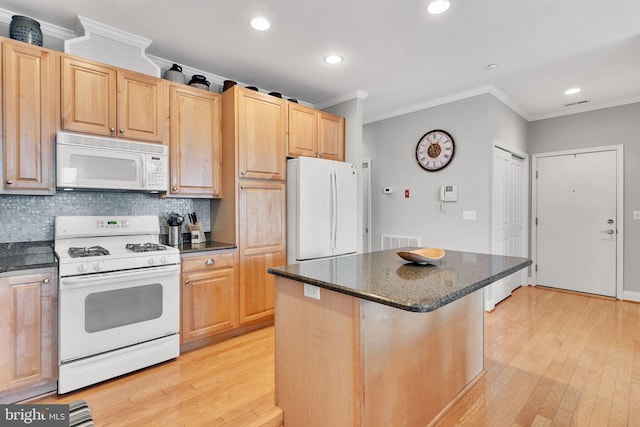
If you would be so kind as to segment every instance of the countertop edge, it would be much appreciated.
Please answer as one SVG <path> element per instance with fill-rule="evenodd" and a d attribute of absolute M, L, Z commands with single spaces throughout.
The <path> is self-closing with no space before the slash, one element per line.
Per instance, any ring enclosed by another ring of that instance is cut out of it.
<path fill-rule="evenodd" d="M 323 281 L 273 268 L 268 268 L 268 273 L 281 277 L 308 284 L 345 294 L 411 312 L 430 312 L 487 286 L 492 283 L 518 271 L 532 265 L 532 260 L 527 260 L 519 264 L 464 288 L 424 305 L 405 305 L 371 294 L 340 286 L 334 283 Z"/>

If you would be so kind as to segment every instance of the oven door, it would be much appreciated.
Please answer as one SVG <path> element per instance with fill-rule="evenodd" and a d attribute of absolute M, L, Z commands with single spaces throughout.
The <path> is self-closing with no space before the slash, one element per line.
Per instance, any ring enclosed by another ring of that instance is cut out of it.
<path fill-rule="evenodd" d="M 128 271 L 61 278 L 59 285 L 59 356 L 62 363 L 174 334 L 179 333 L 179 310 L 180 300 L 179 281 L 180 265 L 171 265 Z"/>

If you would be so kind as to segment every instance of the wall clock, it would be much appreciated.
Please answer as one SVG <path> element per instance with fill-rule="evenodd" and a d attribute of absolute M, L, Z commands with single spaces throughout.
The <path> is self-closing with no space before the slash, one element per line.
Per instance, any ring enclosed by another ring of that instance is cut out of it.
<path fill-rule="evenodd" d="M 435 171 L 440 170 L 449 164 L 453 157 L 455 149 L 454 141 L 451 135 L 445 131 L 441 130 L 433 130 L 426 133 L 419 141 L 416 148 L 416 158 L 419 165 L 424 169 L 428 171 Z"/>

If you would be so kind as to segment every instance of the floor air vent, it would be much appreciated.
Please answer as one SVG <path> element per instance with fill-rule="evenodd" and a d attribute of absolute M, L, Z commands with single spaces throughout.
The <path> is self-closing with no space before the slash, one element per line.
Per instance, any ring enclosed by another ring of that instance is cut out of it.
<path fill-rule="evenodd" d="M 381 234 L 381 246 L 382 250 L 399 248 L 403 247 L 412 246 L 421 246 L 421 237 L 409 236 L 394 235 L 386 234 Z"/>

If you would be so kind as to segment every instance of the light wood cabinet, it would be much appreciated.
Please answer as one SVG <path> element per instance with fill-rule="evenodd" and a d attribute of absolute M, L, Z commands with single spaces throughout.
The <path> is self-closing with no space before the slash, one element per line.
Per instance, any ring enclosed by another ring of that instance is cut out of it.
<path fill-rule="evenodd" d="M 215 198 L 221 196 L 221 108 L 220 95 L 199 89 L 171 83 L 169 87 L 170 117 L 170 171 L 171 181 L 169 194 L 182 196 Z"/>
<path fill-rule="evenodd" d="M 0 402 L 10 402 L 19 400 L 11 397 L 22 392 L 21 398 L 28 396 L 28 390 L 47 384 L 53 384 L 53 390 L 57 379 L 57 338 L 57 319 L 54 276 L 51 272 L 33 272 L 0 276 Z"/>
<path fill-rule="evenodd" d="M 319 157 L 326 159 L 341 161 L 345 161 L 345 118 L 332 114 L 326 112 L 320 111 L 318 115 L 318 143 Z"/>
<path fill-rule="evenodd" d="M 286 224 L 285 220 L 286 204 L 285 184 L 262 181 L 240 182 L 239 197 L 239 218 L 240 238 L 239 242 L 240 254 L 240 324 L 246 324 L 273 317 L 274 311 L 274 276 L 267 273 L 268 268 L 286 264 Z"/>
<path fill-rule="evenodd" d="M 236 253 L 232 250 L 227 251 L 216 251 L 192 257 L 182 257 L 182 303 L 181 344 L 213 336 L 218 333 L 231 330 L 236 326 L 236 305 L 235 291 L 236 277 L 234 257 Z"/>
<path fill-rule="evenodd" d="M 269 95 L 235 86 L 224 93 L 234 90 L 237 102 L 237 111 L 234 115 L 237 132 L 238 165 L 240 177 L 247 179 L 276 180 L 284 180 L 286 171 L 286 156 L 285 147 L 287 110 L 285 101 Z"/>
<path fill-rule="evenodd" d="M 53 51 L 24 43 L 2 39 L 2 46 L 2 118 L 2 129 L 3 145 L 1 166 L 3 179 L 0 192 L 19 194 L 53 194 L 55 190 L 53 175 L 53 144 L 56 128 L 55 120 L 56 114 L 56 103 L 55 90 L 56 86 L 55 55 Z"/>
<path fill-rule="evenodd" d="M 272 266 L 283 265 L 286 261 L 285 189 L 286 151 L 286 101 L 270 96 L 235 86 L 222 94 L 222 110 L 223 198 L 212 202 L 212 238 L 219 241 L 236 243 L 238 248 L 239 327 L 272 321 L 274 302 L 274 278 L 266 272 Z"/>
<path fill-rule="evenodd" d="M 167 88 L 164 80 L 151 76 L 68 55 L 61 55 L 61 128 L 65 130 L 165 144 L 167 131 Z"/>
<path fill-rule="evenodd" d="M 333 160 L 344 161 L 345 155 L 345 118 L 294 103 L 288 103 L 288 146 L 287 155 L 291 157 L 305 156 L 310 157 L 315 157 Z"/>

